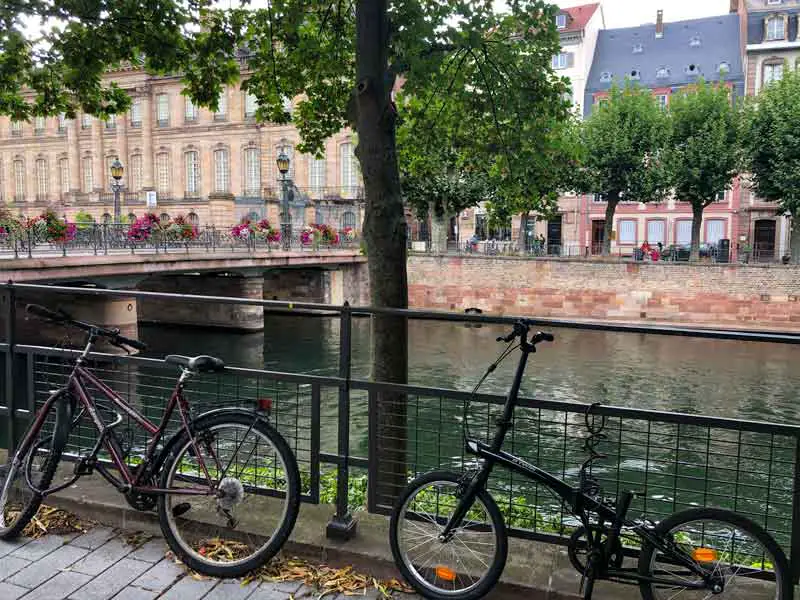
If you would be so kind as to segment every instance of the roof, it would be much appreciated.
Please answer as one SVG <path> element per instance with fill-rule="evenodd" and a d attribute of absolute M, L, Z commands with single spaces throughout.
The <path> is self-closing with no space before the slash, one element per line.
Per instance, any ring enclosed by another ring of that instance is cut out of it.
<path fill-rule="evenodd" d="M 598 8 L 600 3 L 589 4 L 562 9 L 558 13 L 568 13 L 567 27 L 563 29 L 559 29 L 559 32 L 578 32 L 583 30 Z"/>
<path fill-rule="evenodd" d="M 710 81 L 720 80 L 719 67 L 723 62 L 728 64 L 729 69 L 725 77 L 726 81 L 736 82 L 744 79 L 741 54 L 739 17 L 735 14 L 675 22 L 664 23 L 664 36 L 656 39 L 655 24 L 648 24 L 636 27 L 600 30 L 595 53 L 586 88 L 587 94 L 611 88 L 611 81 L 607 80 L 607 74 L 620 83 L 627 77 L 635 78 L 634 72 L 638 73 L 638 83 L 644 87 L 653 88 L 666 88 L 688 84 L 701 76 Z M 659 71 L 667 68 L 667 77 L 658 77 Z M 592 104 L 590 100 L 586 103 L 590 109 Z"/>

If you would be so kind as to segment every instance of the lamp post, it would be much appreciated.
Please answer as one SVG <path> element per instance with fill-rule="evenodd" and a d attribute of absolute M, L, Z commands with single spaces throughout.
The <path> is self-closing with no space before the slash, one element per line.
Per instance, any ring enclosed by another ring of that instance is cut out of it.
<path fill-rule="evenodd" d="M 120 192 L 123 188 L 123 186 L 120 182 L 124 172 L 123 164 L 122 164 L 117 157 L 110 166 L 111 173 L 112 177 L 111 188 L 114 195 L 114 222 L 119 224 L 121 211 L 120 202 Z"/>
<path fill-rule="evenodd" d="M 288 156 L 285 152 L 281 151 L 276 160 L 277 167 L 281 175 L 281 239 L 283 248 L 287 250 L 291 247 L 291 216 L 289 206 L 288 184 L 290 183 L 286 176 L 290 167 L 290 160 Z"/>

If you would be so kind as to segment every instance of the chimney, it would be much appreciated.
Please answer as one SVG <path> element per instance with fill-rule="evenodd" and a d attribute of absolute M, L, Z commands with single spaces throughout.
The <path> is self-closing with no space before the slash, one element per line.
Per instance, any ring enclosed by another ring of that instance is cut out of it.
<path fill-rule="evenodd" d="M 657 10 L 656 30 L 655 37 L 658 39 L 663 38 L 664 33 L 663 16 L 663 9 Z"/>

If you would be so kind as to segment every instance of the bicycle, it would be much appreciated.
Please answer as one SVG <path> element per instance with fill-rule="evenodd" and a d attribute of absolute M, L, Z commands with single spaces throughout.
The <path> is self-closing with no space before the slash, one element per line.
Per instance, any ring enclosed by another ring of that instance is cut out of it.
<path fill-rule="evenodd" d="M 395 564 L 410 585 L 424 597 L 436 600 L 474 600 L 489 592 L 501 576 L 507 558 L 508 537 L 501 512 L 486 487 L 495 464 L 503 466 L 548 488 L 582 524 L 574 531 L 567 545 L 571 565 L 582 574 L 581 584 L 584 600 L 591 599 L 595 581 L 604 579 L 638 585 L 644 600 L 678 598 L 686 591 L 690 597 L 707 598 L 723 594 L 742 582 L 746 588 L 741 596 L 734 591 L 734 598 L 790 600 L 792 591 L 790 571 L 784 551 L 761 526 L 732 511 L 715 508 L 693 508 L 675 513 L 656 524 L 646 519 L 633 520 L 626 517 L 635 492 L 622 492 L 615 501 L 602 498 L 599 482 L 591 475 L 591 464 L 605 457 L 594 449 L 603 438 L 602 427 L 588 418 L 596 405 L 587 408 L 586 422 L 591 434 L 585 445 L 590 455 L 580 468 L 577 488 L 501 448 L 511 424 L 527 359 L 541 342 L 553 341 L 553 335 L 540 332 L 531 335 L 529 321 L 518 321 L 509 335 L 497 338 L 508 345 L 473 389 L 473 395 L 491 372 L 516 348 L 521 348 L 521 356 L 490 445 L 470 437 L 466 418 L 470 402 L 464 402 L 465 450 L 482 461 L 480 468 L 460 474 L 444 471 L 431 472 L 413 479 L 396 501 L 390 520 L 390 542 Z M 633 556 L 632 540 L 641 544 L 637 567 L 625 566 L 627 556 Z"/>
<path fill-rule="evenodd" d="M 18 536 L 35 515 L 43 499 L 74 484 L 80 478 L 96 471 L 118 490 L 132 507 L 140 511 L 157 510 L 160 527 L 170 548 L 182 562 L 198 572 L 217 577 L 237 577 L 263 565 L 278 552 L 294 527 L 299 509 L 300 477 L 295 457 L 283 437 L 267 422 L 271 400 L 259 400 L 255 408 L 218 408 L 193 417 L 184 391 L 187 381 L 195 375 L 224 372 L 224 362 L 216 357 L 168 355 L 164 361 L 179 368 L 180 373 L 159 425 L 155 425 L 87 369 L 87 362 L 98 339 L 126 351 L 147 349 L 144 343 L 120 335 L 119 329 L 108 329 L 74 319 L 64 312 L 57 313 L 39 305 L 28 305 L 27 313 L 53 322 L 74 327 L 87 333 L 86 346 L 75 361 L 65 386 L 51 393 L 33 419 L 6 471 L 0 494 L 0 540 Z M 78 458 L 66 482 L 51 485 L 71 433 L 86 420 L 98 433 L 91 451 Z M 150 436 L 142 456 L 131 460 L 115 430 L 124 420 L 123 414 Z M 164 435 L 175 412 L 180 423 L 177 431 L 169 437 Z M 105 399 L 95 398 L 89 388 L 98 392 Z"/>

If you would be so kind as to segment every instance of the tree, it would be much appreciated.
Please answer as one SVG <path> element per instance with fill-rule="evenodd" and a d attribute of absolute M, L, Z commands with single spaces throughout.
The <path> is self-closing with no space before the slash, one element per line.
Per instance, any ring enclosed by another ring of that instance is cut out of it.
<path fill-rule="evenodd" d="M 555 85 L 550 59 L 560 48 L 554 23 L 555 7 L 541 0 L 509 0 L 507 12 L 497 13 L 489 0 L 356 0 L 350 4 L 328 0 L 271 0 L 264 9 L 212 9 L 189 0 L 149 3 L 90 0 L 67 4 L 53 0 L 30 0 L 0 7 L 0 111 L 22 119 L 34 114 L 75 113 L 76 108 L 101 116 L 126 109 L 128 100 L 123 91 L 101 83 L 104 69 L 125 61 L 139 63 L 156 73 L 181 72 L 187 93 L 196 103 L 216 108 L 221 86 L 236 81 L 240 74 L 239 59 L 246 56 L 250 73 L 241 85 L 260 102 L 256 118 L 277 123 L 294 122 L 302 137 L 301 151 L 320 152 L 325 139 L 349 125 L 358 135 L 357 154 L 364 180 L 366 207 L 363 229 L 374 307 L 407 308 L 406 231 L 397 158 L 396 129 L 398 107 L 391 98 L 398 75 L 402 74 L 404 92 L 419 98 L 451 97 L 457 93 L 470 98 L 464 118 L 476 122 L 489 118 L 494 133 L 485 143 L 493 145 L 508 173 L 513 177 L 515 160 L 505 145 L 519 123 L 502 107 L 526 101 L 528 111 L 547 111 L 558 103 L 563 86 Z M 382 315 L 373 318 L 373 379 L 396 383 L 407 382 L 407 335 L 405 318 Z M 404 422 L 404 398 L 395 392 L 378 393 L 378 428 L 401 427 Z M 21 24 L 24 18 L 58 19 L 61 23 L 34 40 L 27 39 Z M 299 98 L 293 113 L 286 109 L 286 98 Z M 399 464 L 393 484 L 404 481 L 405 471 Z M 399 462 L 401 448 L 385 462 Z M 507 94 L 514 87 L 525 93 Z"/>
<path fill-rule="evenodd" d="M 612 86 L 607 100 L 595 106 L 593 113 L 582 125 L 580 134 L 582 147 L 583 162 L 576 181 L 576 188 L 582 193 L 602 193 L 606 203 L 603 250 L 604 255 L 610 254 L 611 235 L 616 207 L 621 200 L 636 202 L 659 201 L 668 195 L 670 182 L 663 156 L 663 151 L 669 135 L 667 115 L 658 106 L 655 99 L 650 91 L 627 82 L 624 87 Z"/>
<path fill-rule="evenodd" d="M 671 122 L 667 161 L 676 198 L 692 205 L 691 260 L 699 260 L 700 233 L 704 209 L 714 202 L 718 194 L 729 188 L 739 171 L 741 163 L 741 152 L 739 142 L 739 112 L 732 102 L 731 91 L 724 83 L 714 84 L 700 80 L 697 84 L 672 97 L 669 113 Z"/>
<path fill-rule="evenodd" d="M 757 97 L 754 103 L 747 108 L 742 137 L 746 152 L 746 166 L 751 176 L 753 189 L 758 197 L 777 203 L 777 214 L 790 214 L 792 221 L 790 241 L 791 263 L 800 264 L 800 74 L 792 69 L 786 69 L 782 79 L 765 87 Z"/>

